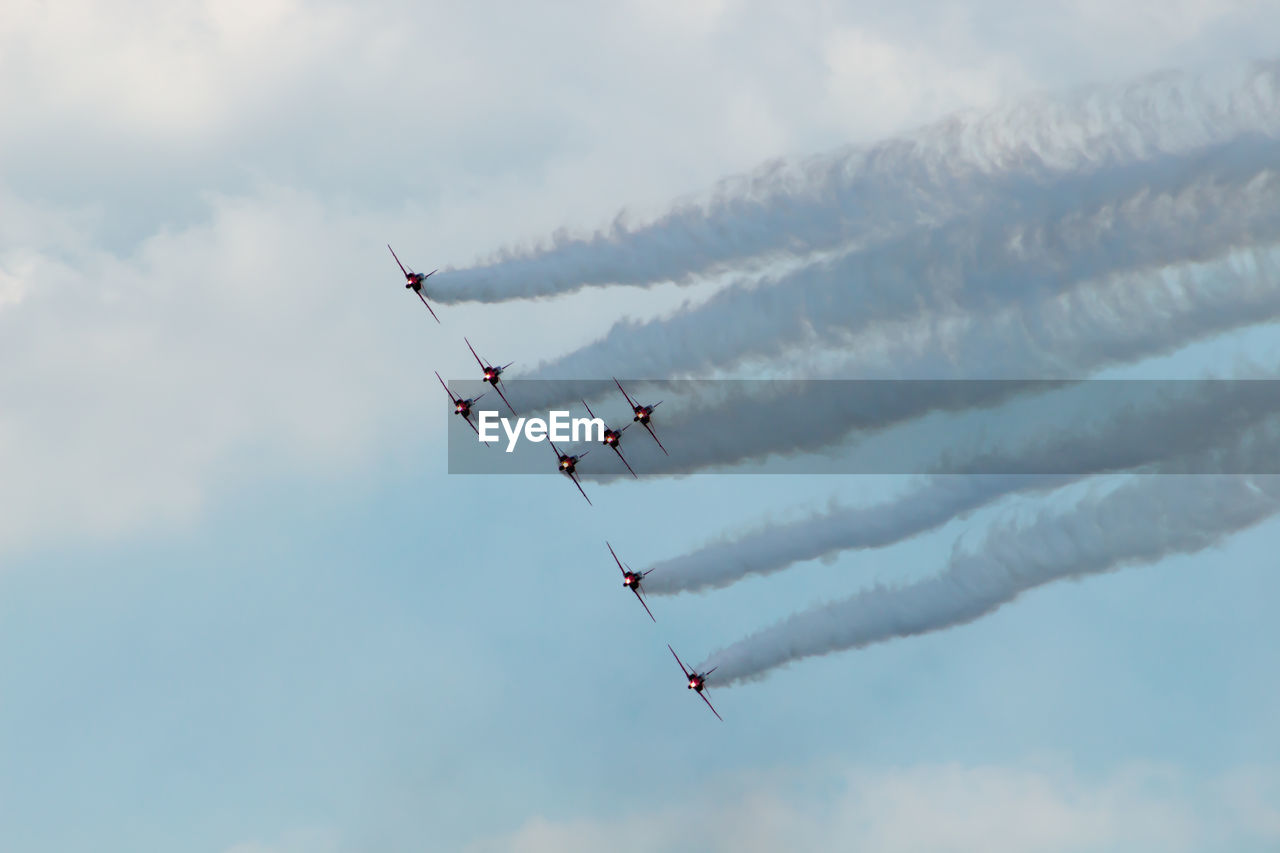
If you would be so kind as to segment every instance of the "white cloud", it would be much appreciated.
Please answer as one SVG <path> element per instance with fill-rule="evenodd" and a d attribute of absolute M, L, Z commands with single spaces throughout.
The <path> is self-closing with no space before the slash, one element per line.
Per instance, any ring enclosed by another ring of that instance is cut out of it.
<path fill-rule="evenodd" d="M 823 39 L 823 56 L 829 70 L 823 101 L 849 135 L 865 138 L 870 134 L 886 134 L 946 113 L 958 105 L 981 107 L 1030 87 L 1031 81 L 1015 61 L 999 55 L 966 56 L 950 45 L 949 55 L 940 55 L 930 46 L 899 42 L 862 27 L 846 27 L 833 31 Z"/>
<path fill-rule="evenodd" d="M 394 453 L 440 464 L 448 411 L 432 370 L 453 379 L 475 367 L 462 339 L 465 333 L 485 352 L 509 352 L 518 365 L 533 366 L 537 353 L 580 344 L 564 332 L 564 304 L 435 307 L 443 322 L 437 325 L 404 285 L 385 244 L 390 239 L 405 262 L 424 270 L 440 262 L 430 243 L 417 236 L 438 234 L 436 216 L 419 210 L 363 210 L 284 188 L 265 188 L 250 196 L 209 196 L 203 223 L 157 231 L 126 256 L 75 239 L 85 217 L 74 211 L 64 215 L 19 201 L 14 207 L 35 212 L 41 228 L 39 248 L 0 248 L 0 457 L 1 554 L 50 542 L 112 539 L 200 521 L 212 498 L 229 488 L 244 489 L 269 476 L 294 475 L 310 481 L 349 474 Z M 617 310 L 640 312 L 646 302 L 683 300 L 688 293 L 672 286 L 668 292 L 597 293 L 573 302 L 574 334 L 598 334 Z M 453 222 L 482 219 L 483 209 L 454 212 Z"/>
<path fill-rule="evenodd" d="M 1103 0 L 1070 0 L 1047 5 L 1045 17 L 1057 25 L 1067 38 L 1088 46 L 1092 54 L 1104 56 L 1126 52 L 1143 62 L 1151 52 L 1186 43 L 1220 25 L 1243 24 L 1276 14 L 1276 6 L 1271 0 L 1134 0 L 1121 4 Z"/>
<path fill-rule="evenodd" d="M 0 360 L 8 366 L 0 375 L 0 470 L 0 502 L 7 508 L 0 549 L 56 534 L 110 536 L 126 533 L 157 519 L 180 521 L 196 517 L 211 489 L 274 470 L 343 471 L 369 457 L 382 440 L 421 433 L 403 426 L 429 399 L 402 393 L 403 383 L 422 384 L 409 362 L 422 352 L 408 349 L 401 317 L 429 335 L 428 316 L 403 290 L 381 240 L 391 225 L 381 218 L 337 215 L 304 194 L 271 190 L 258 200 L 213 199 L 207 224 L 153 235 L 129 258 L 96 250 L 49 252 L 16 251 L 0 255 Z"/>
<path fill-rule="evenodd" d="M 0 311 L 6 307 L 19 304 L 24 298 L 26 291 L 26 280 L 30 277 L 32 261 L 15 261 L 15 272 L 8 272 L 0 267 Z"/>
<path fill-rule="evenodd" d="M 1222 7 L 1186 0 L 1184 14 L 1158 14 L 1151 3 L 1134 13 L 1100 3 L 1007 9 L 997 0 L 978 5 L 870 8 L 821 2 L 789 4 L 712 0 L 697 3 L 561 4 L 554 11 L 510 6 L 497 16 L 476 7 L 388 0 L 361 5 L 303 0 L 68 2 L 51 6 L 29 1 L 9 5 L 0 27 L 0 165 L 22 178 L 22 189 L 81 199 L 106 191 L 135 208 L 142 197 L 159 211 L 164 191 L 217 188 L 239 191 L 246 176 L 375 199 L 400 191 L 464 201 L 499 184 L 542 202 L 523 219 L 543 234 L 568 216 L 609 217 L 620 206 L 691 190 L 773 155 L 807 153 L 854 139 L 864 140 L 1030 87 L 1068 85 L 1179 64 L 1194 46 L 1231 61 L 1250 52 L 1217 30 L 1263 31 L 1276 17 L 1274 3 Z M 1052 51 L 1080 57 L 1041 68 Z"/>
<path fill-rule="evenodd" d="M 1089 779 L 1058 762 L 1017 767 L 1001 766 L 924 765 L 911 768 L 728 778 L 690 803 L 650 805 L 643 813 L 631 812 L 605 818 L 533 819 L 512 834 L 478 841 L 468 849 L 473 853 L 573 853 L 577 851 L 682 851 L 857 850 L 869 853 L 1063 853 L 1067 851 L 1181 851 L 1235 849 L 1280 843 L 1276 808 L 1262 805 L 1258 794 L 1273 791 L 1280 774 L 1275 768 L 1240 771 L 1204 782 L 1172 768 L 1141 764 L 1124 765 L 1101 778 Z"/>
<path fill-rule="evenodd" d="M 389 340 L 370 288 L 391 288 L 379 250 L 395 234 L 420 236 L 426 264 L 463 264 L 506 243 L 544 237 L 559 225 L 596 225 L 626 205 L 644 211 L 774 155 L 811 152 L 855 137 L 864 139 L 1045 80 L 1035 39 L 1004 38 L 965 6 L 932 13 L 922 28 L 911 8 L 734 2 L 594 4 L 492 11 L 446 3 L 213 0 L 43 3 L 19 0 L 0 19 L 0 163 L 10 183 L 0 188 L 0 440 L 0 498 L 8 509 L 0 550 L 81 531 L 117 536 L 155 521 L 195 519 L 217 485 L 252 473 L 228 467 L 250 446 L 284 466 L 359 466 L 426 400 L 417 390 L 429 375 Z M 1143 48 L 1149 62 L 1174 63 L 1205 30 L 1264 10 L 1249 4 L 1221 14 L 1187 0 L 1193 16 L 1162 28 Z M 1100 21 L 1094 6 L 1054 11 L 1072 45 L 1106 31 L 1131 34 L 1139 15 Z M 1060 74 L 1072 80 L 1109 76 L 1131 60 L 1093 53 Z M 593 319 L 628 303 L 583 296 L 569 309 Z M 523 325 L 486 314 L 491 334 L 526 335 Z"/>
<path fill-rule="evenodd" d="M 318 63 L 341 42 L 355 10 L 291 0 L 178 2 L 139 0 L 108 5 L 90 0 L 72 0 L 52 5 L 29 1 L 7 8 L 0 35 L 0 79 L 28 82 L 0 89 L 0 100 L 11 117 L 38 121 L 73 117 L 97 119 L 121 133 L 170 139 L 219 132 L 235 113 L 254 113 L 306 69 Z M 6 122 L 6 136 L 23 133 L 23 122 Z M 37 79 L 40 97 L 31 98 L 29 82 Z"/>

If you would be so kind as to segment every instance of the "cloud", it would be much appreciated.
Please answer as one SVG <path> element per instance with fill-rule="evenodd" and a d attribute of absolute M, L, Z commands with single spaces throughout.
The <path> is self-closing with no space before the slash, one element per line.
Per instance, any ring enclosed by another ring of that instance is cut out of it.
<path fill-rule="evenodd" d="M 1007 57 L 991 53 L 957 64 L 954 53 L 944 58 L 931 48 L 897 41 L 889 35 L 862 27 L 838 27 L 822 38 L 822 56 L 829 72 L 821 97 L 852 133 L 865 134 L 869 131 L 889 132 L 946 112 L 950 105 L 987 106 L 1001 93 L 1030 88 L 1024 69 Z"/>
<path fill-rule="evenodd" d="M 476 244 L 441 241 L 462 256 L 487 249 L 493 239 L 524 238 L 585 216 L 612 215 L 619 197 L 642 203 L 683 192 L 782 151 L 808 150 L 828 123 L 829 108 L 792 95 L 796 83 L 820 72 L 821 62 L 807 45 L 826 28 L 816 9 L 788 13 L 743 3 L 563 3 L 555 13 L 513 7 L 497 18 L 471 7 L 385 0 L 359 5 L 301 0 L 160 3 L 155 0 L 123 0 L 108 7 L 85 0 L 70 0 L 55 7 L 18 0 L 0 22 L 0 81 L 0 107 L 8 118 L 0 131 L 0 162 L 22 191 L 83 202 L 104 201 L 172 216 L 186 194 L 208 188 L 233 193 L 260 179 L 372 201 L 416 197 L 454 207 L 480 204 L 501 227 Z"/>
<path fill-rule="evenodd" d="M 1223 166 L 1195 159 L 1225 146 L 1225 162 L 1252 160 L 1260 169 L 1274 162 L 1274 154 L 1259 156 L 1227 143 L 1277 137 L 1275 63 L 1262 63 L 1215 76 L 1159 75 L 1120 86 L 1094 88 L 1054 98 L 1028 98 L 981 114 L 955 115 L 906 136 L 797 161 L 774 161 L 749 173 L 724 179 L 707 198 L 679 203 L 654 221 L 633 227 L 620 218 L 611 227 L 581 238 L 558 231 L 550 245 L 534 250 L 505 250 L 483 265 L 442 272 L 443 299 L 490 301 L 545 296 L 595 285 L 687 280 L 730 264 L 777 253 L 802 254 L 844 245 L 872 246 L 924 228 L 983 215 L 1000 227 L 1006 217 L 1024 215 L 1032 220 L 1072 214 L 1142 189 L 1156 194 L 1182 184 L 1186 171 Z"/>
<path fill-rule="evenodd" d="M 530 9 L 500 19 L 445 4 L 349 6 L 302 0 L 221 3 L 136 0 L 109 7 L 76 0 L 53 9 L 20 1 L 0 21 L 1 164 L 8 178 L 0 193 L 0 349 L 6 407 L 0 414 L 1 497 L 13 509 L 0 535 L 0 549 L 81 529 L 114 536 L 155 519 L 194 519 L 216 485 L 240 474 L 228 460 L 251 444 L 282 465 L 346 464 L 382 445 L 382 426 L 417 403 L 385 368 L 405 355 L 386 348 L 361 287 L 380 269 L 369 251 L 408 232 L 425 244 L 414 263 L 441 264 L 578 219 L 615 212 L 618 198 L 651 204 L 778 153 L 811 150 L 881 130 L 832 116 L 829 97 L 796 98 L 796 92 L 839 92 L 852 115 L 857 91 L 840 82 L 856 71 L 826 37 L 852 31 L 903 70 L 925 51 L 935 57 L 901 91 L 929 112 L 938 73 L 972 81 L 947 97 L 978 97 L 991 76 L 973 27 L 961 52 L 951 48 L 954 26 L 900 32 L 893 14 L 735 2 L 658 10 L 639 2 L 618 10 L 584 2 L 554 18 Z M 997 62 L 1003 87 L 1025 66 L 1036 50 L 1020 45 Z M 1177 59 L 1180 44 L 1153 47 L 1162 62 Z M 1108 64 L 1076 68 L 1076 79 L 1107 73 Z"/>
<path fill-rule="evenodd" d="M 1280 842 L 1280 809 L 1259 804 L 1258 791 L 1276 790 L 1280 777 L 1277 768 L 1241 768 L 1204 780 L 1178 768 L 1137 762 L 1121 764 L 1092 779 L 1061 762 L 1033 762 L 1014 766 L 945 764 L 882 768 L 817 768 L 724 778 L 685 804 L 649 803 L 642 812 L 627 811 L 629 803 L 621 803 L 622 814 L 603 818 L 533 819 L 511 834 L 479 841 L 467 847 L 468 853 L 574 853 L 578 851 L 808 851 L 855 850 L 873 853 L 1057 853 L 1110 850 L 1130 853 L 1211 850 L 1262 850 Z"/>
<path fill-rule="evenodd" d="M 207 224 L 153 234 L 134 254 L 122 257 L 90 247 L 65 246 L 42 251 L 0 251 L 0 332 L 0 361 L 17 367 L 0 373 L 0 469 L 0 502 L 8 508 L 0 534 L 0 551 L 58 534 L 65 542 L 81 535 L 116 537 L 162 519 L 178 523 L 196 518 L 217 487 L 286 471 L 311 475 L 347 470 L 369 459 L 423 401 L 401 393 L 406 352 L 387 337 L 398 310 L 415 311 L 378 250 L 385 220 L 333 212 L 305 194 L 271 189 L 256 199 L 212 197 Z M 381 281 L 368 270 L 376 262 L 384 274 Z"/>
<path fill-rule="evenodd" d="M 220 136 L 233 117 L 256 113 L 299 82 L 297 76 L 325 61 L 333 48 L 343 42 L 356 14 L 339 6 L 292 0 L 164 3 L 153 0 L 130 0 L 107 7 L 85 0 L 71 0 L 51 8 L 38 3 L 16 3 L 0 26 L 0 67 L 8 78 L 39 79 L 41 97 L 24 104 L 5 91 L 2 102 L 20 109 L 28 125 L 75 115 L 132 137 L 194 142 L 201 136 Z M 4 134 L 11 139 L 25 133 L 21 123 L 9 123 Z"/>

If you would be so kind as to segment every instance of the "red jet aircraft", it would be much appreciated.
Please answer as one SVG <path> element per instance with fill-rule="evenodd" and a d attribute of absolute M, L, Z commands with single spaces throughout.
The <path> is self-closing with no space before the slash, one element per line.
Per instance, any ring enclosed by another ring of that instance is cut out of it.
<path fill-rule="evenodd" d="M 570 478 L 586 500 L 590 506 L 591 503 L 576 476 L 576 465 L 579 460 L 590 452 L 589 450 L 577 455 L 570 455 L 561 453 L 553 442 L 548 441 L 551 447 L 557 456 L 559 469 L 563 473 Z"/>
<path fill-rule="evenodd" d="M 629 425 L 624 426 L 621 430 L 613 430 L 606 425 L 604 432 L 603 444 L 613 449 L 622 461 L 634 478 L 639 478 L 621 453 L 619 447 L 621 434 Z M 593 420 L 596 417 L 585 400 L 582 400 L 584 406 Z"/>
<path fill-rule="evenodd" d="M 640 423 L 649 433 L 665 454 L 669 455 L 650 426 L 650 422 L 653 411 L 662 401 L 650 405 L 642 406 L 637 404 L 627 393 L 615 376 L 615 382 L 633 410 L 633 421 Z"/>
<path fill-rule="evenodd" d="M 688 688 L 695 690 L 721 722 L 723 719 L 713 707 L 704 693 L 705 688 L 706 677 L 718 667 L 714 667 L 710 670 L 704 673 L 697 673 L 686 668 L 672 647 L 668 645 L 669 650 L 672 652 L 685 675 L 688 681 Z"/>
<path fill-rule="evenodd" d="M 426 274 L 418 273 L 404 267 L 388 243 L 388 247 L 406 279 L 406 289 L 413 289 L 431 314 L 439 322 L 439 318 L 435 314 L 422 291 L 424 280 L 434 274 L 438 269 Z"/>
<path fill-rule="evenodd" d="M 499 366 L 491 365 L 480 358 L 468 340 L 464 336 L 464 340 L 483 371 L 482 379 L 492 385 L 514 415 L 518 414 L 510 404 L 502 390 L 498 387 L 502 372 L 514 362 Z"/>
<path fill-rule="evenodd" d="M 461 415 L 471 428 L 479 435 L 478 429 L 474 422 L 470 421 L 470 416 L 473 405 L 485 395 L 483 393 L 474 398 L 466 399 L 454 395 L 438 372 L 436 372 L 437 377 L 449 396 L 454 406 L 454 410 L 455 414 Z"/>
<path fill-rule="evenodd" d="M 606 542 L 623 576 L 623 585 L 632 591 L 655 623 L 656 619 L 648 607 L 640 591 L 640 587 L 643 579 L 652 569 L 637 573 L 623 566 L 610 544 Z"/>

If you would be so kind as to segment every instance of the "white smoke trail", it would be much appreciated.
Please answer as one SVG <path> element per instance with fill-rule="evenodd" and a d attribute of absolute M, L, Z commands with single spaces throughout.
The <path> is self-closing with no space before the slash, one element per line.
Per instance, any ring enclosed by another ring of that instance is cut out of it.
<path fill-rule="evenodd" d="M 507 250 L 484 265 L 441 271 L 433 295 L 441 301 L 494 301 L 552 295 L 594 285 L 679 281 L 742 259 L 780 252 L 803 254 L 850 241 L 870 242 L 928 222 L 937 223 L 1066 174 L 1120 170 L 1138 161 L 1183 154 L 1253 132 L 1273 136 L 1280 132 L 1280 63 L 1272 60 L 1208 75 L 1164 73 L 1119 86 L 1097 87 L 1059 98 L 1033 98 L 981 115 L 955 115 L 909 136 L 863 149 L 848 149 L 798 162 L 773 162 L 750 174 L 722 181 L 707 201 L 682 204 L 650 224 L 628 228 L 622 213 L 609 229 L 581 238 L 557 235 L 550 247 L 525 251 Z"/>
<path fill-rule="evenodd" d="M 1280 246 L 1237 251 L 1208 263 L 1188 264 L 1149 275 L 1119 276 L 1032 306 L 1016 305 L 997 313 L 963 317 L 954 324 L 924 326 L 920 333 L 888 341 L 880 352 L 861 349 L 846 373 L 871 378 L 1033 378 L 1023 385 L 960 387 L 949 398 L 939 394 L 936 383 L 923 385 L 915 397 L 911 383 L 894 383 L 870 406 L 866 396 L 831 394 L 825 383 L 691 383 L 708 389 L 707 398 L 674 399 L 664 404 L 653 421 L 671 455 L 646 458 L 641 474 L 680 474 L 762 460 L 772 455 L 811 452 L 847 441 L 854 432 L 873 432 L 935 411 L 994 405 L 1014 394 L 1043 388 L 1043 377 L 1070 379 L 1086 376 L 1102 368 L 1168 352 L 1197 339 L 1280 317 Z"/>
<path fill-rule="evenodd" d="M 745 359 L 765 359 L 797 346 L 839 345 L 855 333 L 879 323 L 948 312 L 985 312 L 1018 301 L 1039 300 L 1101 276 L 1205 260 L 1235 248 L 1280 241 L 1280 140 L 1239 140 L 1227 145 L 1174 160 L 1140 164 L 1102 181 L 1073 179 L 1041 186 L 1002 205 L 979 209 L 939 227 L 921 227 L 884 242 L 803 266 L 774 279 L 742 281 L 675 315 L 645 322 L 620 321 L 602 338 L 523 374 L 521 378 L 546 379 L 608 375 L 623 364 L 628 375 L 656 379 L 730 370 Z"/>
<path fill-rule="evenodd" d="M 807 657 L 862 647 L 876 642 L 939 630 L 973 621 L 1011 601 L 1024 592 L 1059 579 L 1101 573 L 1138 563 L 1153 563 L 1168 555 L 1196 553 L 1280 511 L 1280 476 L 1139 476 L 1107 495 L 1087 498 L 1067 513 L 1043 513 L 1029 526 L 1006 524 L 990 533 L 981 551 L 954 554 L 945 570 L 936 576 L 900 587 L 878 586 L 843 600 L 800 612 L 716 652 L 697 668 L 702 671 L 718 665 L 713 683 L 728 684 L 761 677 L 774 668 Z M 1273 455 L 1279 448 L 1271 442 L 1266 449 Z"/>
<path fill-rule="evenodd" d="M 661 595 L 723 587 L 750 576 L 776 573 L 796 563 L 852 549 L 882 548 L 941 525 L 1010 493 L 1054 488 L 1095 474 L 1139 468 L 1237 440 L 1247 428 L 1280 413 L 1280 394 L 1272 392 L 1277 383 L 1211 381 L 1157 384 L 1174 394 L 1147 404 L 1135 400 L 1135 407 L 1121 409 L 1099 426 L 1085 413 L 1086 423 L 1062 427 L 1028 447 L 1001 450 L 964 461 L 951 470 L 1012 470 L 1071 473 L 992 474 L 932 476 L 912 491 L 883 505 L 837 508 L 795 523 L 767 525 L 733 539 L 711 543 L 690 553 L 655 564 L 645 582 L 647 593 Z"/>

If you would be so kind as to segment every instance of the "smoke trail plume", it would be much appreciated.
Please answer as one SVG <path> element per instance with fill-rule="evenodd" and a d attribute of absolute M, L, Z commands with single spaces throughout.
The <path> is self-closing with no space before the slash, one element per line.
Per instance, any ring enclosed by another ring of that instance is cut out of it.
<path fill-rule="evenodd" d="M 1153 563 L 1168 555 L 1198 552 L 1280 511 L 1280 476 L 1140 476 L 1107 495 L 1087 498 L 1068 513 L 1041 513 L 1036 522 L 1023 528 L 1007 524 L 989 534 L 982 551 L 954 554 L 946 569 L 936 576 L 901 587 L 878 586 L 841 601 L 800 612 L 712 654 L 698 669 L 718 666 L 714 683 L 728 684 L 761 677 L 774 668 L 807 657 L 862 647 L 876 642 L 940 630 L 976 620 L 1034 588 L 1060 579 L 1100 573 L 1137 563 Z M 1266 449 L 1273 454 L 1278 448 L 1273 442 Z"/>
<path fill-rule="evenodd" d="M 978 116 L 953 116 L 904 138 L 795 162 L 773 162 L 750 174 L 722 181 L 706 200 L 684 203 L 650 224 L 629 228 L 621 214 L 609 229 L 579 238 L 557 233 L 550 248 L 502 252 L 485 265 L 441 271 L 434 295 L 441 301 L 494 301 L 552 295 L 594 285 L 681 281 L 741 259 L 777 253 L 804 254 L 850 241 L 872 242 L 926 222 L 941 222 L 999 196 L 1016 195 L 1065 173 L 1121 169 L 1135 161 L 1185 153 L 1252 132 L 1275 136 L 1280 129 L 1280 62 L 1264 62 L 1206 77 L 1167 72 L 1121 86 L 1097 87 L 1061 98 L 1033 98 Z"/>
<path fill-rule="evenodd" d="M 670 456 L 634 442 L 627 453 L 640 475 L 680 475 L 775 459 L 804 460 L 800 455 L 837 447 L 847 452 L 852 442 L 932 413 L 992 407 L 1019 395 L 1044 391 L 1048 379 L 1073 380 L 1108 366 L 1167 353 L 1196 340 L 1280 317 L 1280 246 L 1232 252 L 1211 262 L 1107 279 L 1032 305 L 1017 304 L 993 313 L 926 320 L 910 331 L 858 342 L 842 373 L 874 379 L 1007 379 L 1016 381 L 971 383 L 891 382 L 869 394 L 831 394 L 827 382 L 747 382 L 713 381 L 638 383 L 628 388 L 643 401 L 666 397 L 653 422 Z M 535 397 L 598 398 L 598 390 L 612 382 L 512 382 L 522 407 L 536 410 Z M 587 478 L 609 479 L 616 473 L 614 465 L 599 469 L 594 462 L 579 470 Z M 923 461 L 910 468 L 877 469 L 880 474 L 930 470 Z M 601 414 L 614 419 L 619 399 L 602 403 Z"/>
<path fill-rule="evenodd" d="M 1150 275 L 1122 276 L 1032 306 L 1016 305 L 997 313 L 963 317 L 953 325 L 927 324 L 917 334 L 890 341 L 879 353 L 862 348 L 846 373 L 876 378 L 1003 378 L 1038 377 L 1024 383 L 990 383 L 975 390 L 958 389 L 951 399 L 938 394 L 936 385 L 924 384 L 925 393 L 913 398 L 910 383 L 898 383 L 871 406 L 865 396 L 830 395 L 821 383 L 709 383 L 717 393 L 710 399 L 677 399 L 664 404 L 654 422 L 671 454 L 645 457 L 642 474 L 680 474 L 822 449 L 847 441 L 854 432 L 870 433 L 937 411 L 998 404 L 1015 394 L 1043 389 L 1043 377 L 1078 378 L 1108 366 L 1169 352 L 1200 338 L 1280 317 L 1280 246 L 1262 250 L 1242 250 L 1206 264 L 1189 264 Z M 777 389 L 773 395 L 734 392 L 736 387 Z"/>
<path fill-rule="evenodd" d="M 663 378 L 729 370 L 746 359 L 766 359 L 795 346 L 838 345 L 855 333 L 879 323 L 948 312 L 985 312 L 1015 301 L 1039 300 L 1101 276 L 1211 259 L 1231 249 L 1280 241 L 1280 139 L 1241 138 L 1207 151 L 1132 165 L 1119 173 L 1066 178 L 952 219 L 944 225 L 915 228 L 891 240 L 805 265 L 771 279 L 742 281 L 673 316 L 644 322 L 621 320 L 602 338 L 521 376 L 538 379 L 607 375 L 621 364 L 632 377 Z"/>
<path fill-rule="evenodd" d="M 1103 424 L 1086 423 L 1062 427 L 1028 447 L 996 450 L 952 465 L 951 472 L 1016 469 L 1053 472 L 1071 468 L 1071 474 L 980 474 L 969 476 L 933 476 L 907 494 L 882 505 L 833 509 L 796 523 L 767 525 L 731 540 L 716 541 L 690 553 L 654 565 L 645 583 L 649 594 L 662 595 L 727 586 L 749 576 L 774 573 L 797 563 L 852 549 L 885 547 L 938 526 L 1013 492 L 1050 489 L 1096 474 L 1139 468 L 1240 439 L 1245 429 L 1280 413 L 1280 395 L 1272 392 L 1271 383 L 1209 381 L 1160 384 L 1177 387 L 1175 396 L 1120 410 Z"/>

